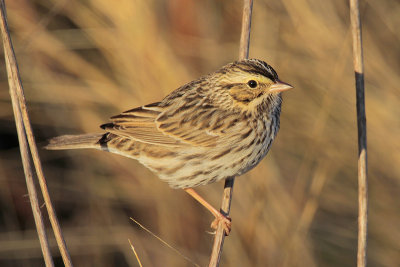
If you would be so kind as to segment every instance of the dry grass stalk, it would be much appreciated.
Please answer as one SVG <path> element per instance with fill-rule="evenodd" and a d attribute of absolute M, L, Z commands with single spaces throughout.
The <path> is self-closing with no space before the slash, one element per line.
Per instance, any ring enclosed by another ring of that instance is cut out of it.
<path fill-rule="evenodd" d="M 221 253 L 222 255 L 223 244 L 225 236 L 225 231 L 221 223 L 220 223 L 215 233 L 213 247 L 211 256 L 209 266 L 218 266 L 220 261 Z M 220 211 L 225 215 L 229 215 L 231 203 L 233 192 L 234 178 L 229 178 L 231 179 L 226 179 L 224 187 L 223 197 Z"/>
<path fill-rule="evenodd" d="M 244 0 L 243 14 L 242 21 L 242 25 L 240 42 L 239 55 L 239 60 L 246 59 L 248 58 L 249 54 L 250 35 L 251 25 L 251 18 L 252 14 L 253 0 Z"/>
<path fill-rule="evenodd" d="M 163 244 L 180 256 L 184 259 L 193 264 L 194 266 L 198 267 L 200 266 L 191 259 L 183 254 L 177 249 L 155 234 L 140 223 L 136 220 L 134 218 L 130 217 L 131 220 L 135 223 L 141 228 L 151 235 Z M 133 249 L 138 261 L 140 265 L 140 262 L 134 249 L 131 243 L 132 250 Z"/>
<path fill-rule="evenodd" d="M 53 264 L 49 250 L 43 222 L 40 213 L 36 214 L 39 210 L 37 196 L 34 188 L 32 170 L 29 161 L 28 143 L 38 177 L 44 199 L 52 226 L 65 266 L 72 266 L 72 264 L 53 206 L 49 195 L 38 152 L 31 126 L 18 68 L 6 20 L 5 4 L 1 0 L 1 27 L 3 39 L 4 50 L 9 80 L 10 92 L 17 126 L 21 152 L 28 189 L 37 228 L 46 264 L 46 266 L 53 266 Z"/>
<path fill-rule="evenodd" d="M 240 60 L 248 58 L 249 52 L 251 21 L 252 10 L 253 4 L 253 0 L 244 0 L 242 26 L 241 36 L 240 40 L 239 57 Z M 215 234 L 213 246 L 209 264 L 209 266 L 219 266 L 220 259 L 222 252 L 224 239 L 225 237 L 225 232 L 221 223 L 219 223 L 218 227 Z M 232 197 L 234 181 L 234 177 L 226 180 L 225 182 L 222 202 L 220 211 L 225 215 L 229 215 Z"/>
<path fill-rule="evenodd" d="M 18 105 L 16 90 L 16 85 L 14 77 L 12 76 L 10 58 L 14 55 L 10 54 L 10 50 L 7 44 L 10 43 L 10 38 L 7 31 L 7 24 L 5 12 L 5 6 L 3 1 L 1 1 L 1 28 L 5 59 L 12 103 L 16 125 L 23 167 L 25 175 L 29 198 L 31 205 L 39 239 L 43 256 L 46 266 L 54 266 L 50 250 L 42 215 L 40 209 L 36 190 L 33 179 L 33 174 L 30 162 L 28 146 L 24 130 L 24 127 L 22 119 L 21 111 Z"/>
<path fill-rule="evenodd" d="M 359 151 L 358 166 L 358 199 L 359 203 L 358 224 L 358 242 L 357 265 L 358 267 L 362 267 L 366 266 L 367 233 L 368 192 L 367 189 L 367 147 L 366 124 L 365 102 L 364 83 L 364 77 L 363 56 L 361 30 L 361 23 L 358 0 L 350 0 L 350 13 L 353 44 L 353 60 L 355 73 L 356 91 L 357 122 L 358 130 L 358 147 Z"/>
<path fill-rule="evenodd" d="M 129 239 L 128 240 L 132 250 L 134 253 L 138 263 L 140 267 L 142 267 L 142 265 L 139 257 L 138 256 L 138 255 L 133 245 Z"/>

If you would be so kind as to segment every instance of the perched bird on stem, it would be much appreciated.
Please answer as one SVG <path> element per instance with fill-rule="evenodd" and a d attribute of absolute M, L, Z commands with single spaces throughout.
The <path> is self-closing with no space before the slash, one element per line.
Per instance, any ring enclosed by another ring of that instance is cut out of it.
<path fill-rule="evenodd" d="M 255 59 L 248 59 L 228 64 L 215 72 L 188 83 L 172 92 L 161 101 L 129 110 L 110 118 L 112 122 L 101 125 L 105 132 L 90 134 L 61 136 L 51 139 L 46 148 L 51 150 L 93 148 L 110 152 L 136 159 L 155 173 L 172 187 L 183 189 L 208 209 L 216 218 L 212 224 L 215 229 L 221 219 L 227 235 L 230 231 L 231 219 L 223 215 L 194 191 L 193 187 L 204 185 L 243 174 L 256 166 L 267 153 L 279 129 L 282 98 L 280 93 L 293 87 L 279 80 L 278 76 L 272 67 L 263 61 Z"/>

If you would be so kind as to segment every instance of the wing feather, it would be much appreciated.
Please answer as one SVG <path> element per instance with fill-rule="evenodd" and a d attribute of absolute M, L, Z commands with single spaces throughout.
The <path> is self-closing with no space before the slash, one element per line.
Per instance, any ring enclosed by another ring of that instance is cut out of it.
<path fill-rule="evenodd" d="M 181 92 L 184 88 L 180 88 L 172 94 L 178 97 L 171 101 L 171 97 L 167 97 L 161 102 L 156 103 L 132 109 L 124 112 L 111 118 L 112 123 L 102 125 L 102 128 L 115 134 L 135 139 L 141 142 L 158 145 L 173 146 L 186 146 L 186 145 L 207 147 L 216 146 L 221 139 L 223 125 L 227 123 L 228 113 L 223 112 L 215 106 L 205 97 L 199 97 L 198 92 L 191 90 L 185 92 Z"/>
<path fill-rule="evenodd" d="M 118 115 L 111 117 L 111 123 L 104 124 L 100 127 L 114 134 L 137 140 L 141 142 L 152 144 L 172 146 L 177 146 L 182 145 L 180 140 L 176 139 L 164 134 L 157 129 L 157 125 L 155 123 L 156 118 L 160 115 L 162 110 L 158 106 L 159 103 L 154 103 L 149 105 L 140 107 L 126 111 Z"/>

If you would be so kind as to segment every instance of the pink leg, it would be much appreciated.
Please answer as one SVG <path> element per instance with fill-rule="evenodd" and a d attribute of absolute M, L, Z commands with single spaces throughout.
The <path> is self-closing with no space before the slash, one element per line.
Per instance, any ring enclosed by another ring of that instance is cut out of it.
<path fill-rule="evenodd" d="M 215 219 L 210 226 L 215 230 L 220 222 L 223 224 L 226 236 L 227 234 L 228 236 L 231 230 L 231 220 L 229 217 L 225 216 L 220 212 L 217 210 L 203 198 L 193 189 L 191 188 L 186 188 L 188 189 L 184 189 L 187 193 L 195 199 L 214 215 Z"/>

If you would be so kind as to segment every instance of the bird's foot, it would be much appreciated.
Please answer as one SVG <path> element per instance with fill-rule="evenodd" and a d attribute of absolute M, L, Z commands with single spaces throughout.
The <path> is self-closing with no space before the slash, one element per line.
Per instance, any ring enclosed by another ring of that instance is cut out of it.
<path fill-rule="evenodd" d="M 217 229 L 219 224 L 222 224 L 223 228 L 225 232 L 226 237 L 227 236 L 230 234 L 231 230 L 231 218 L 227 216 L 222 215 L 224 214 L 218 213 L 220 214 L 216 216 L 214 220 L 211 224 L 211 228 L 216 230 Z"/>

